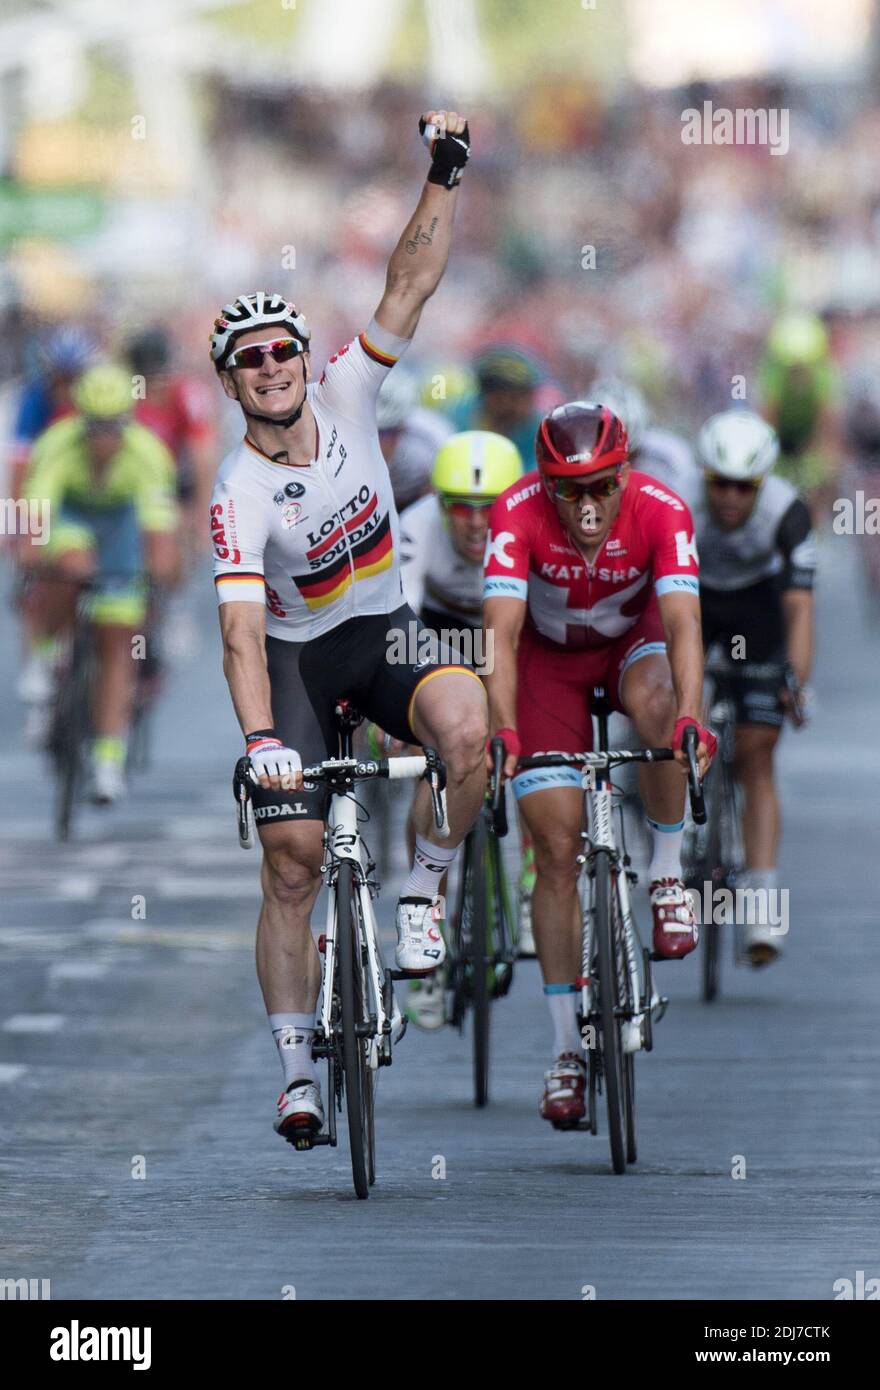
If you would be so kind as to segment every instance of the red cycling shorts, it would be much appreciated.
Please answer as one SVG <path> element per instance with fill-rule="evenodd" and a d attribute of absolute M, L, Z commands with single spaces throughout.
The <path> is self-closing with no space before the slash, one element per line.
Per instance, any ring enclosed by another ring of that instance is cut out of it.
<path fill-rule="evenodd" d="M 641 657 L 666 650 L 664 632 L 657 603 L 654 598 L 632 627 L 618 638 L 598 647 L 575 650 L 563 648 L 543 638 L 527 625 L 523 630 L 518 651 L 517 727 L 524 756 L 549 751 L 569 752 L 590 751 L 593 746 L 593 733 L 589 698 L 594 687 L 603 686 L 614 709 L 625 713 L 620 697 L 620 683 L 625 670 Z"/>

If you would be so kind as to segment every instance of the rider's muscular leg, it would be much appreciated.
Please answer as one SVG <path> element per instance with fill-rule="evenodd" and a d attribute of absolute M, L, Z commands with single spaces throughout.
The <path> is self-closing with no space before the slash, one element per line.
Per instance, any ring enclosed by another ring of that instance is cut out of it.
<path fill-rule="evenodd" d="M 676 715 L 676 701 L 667 658 L 658 653 L 641 658 L 626 670 L 621 683 L 621 700 L 628 716 L 633 720 L 641 742 L 647 747 L 668 747 L 672 737 Z M 639 787 L 645 809 L 650 819 L 662 825 L 676 824 L 683 819 L 686 785 L 677 764 L 671 762 L 652 765 L 641 765 L 639 771 Z"/>
<path fill-rule="evenodd" d="M 314 1013 L 321 981 L 320 958 L 310 930 L 310 915 L 321 885 L 320 867 L 323 859 L 323 823 L 315 819 L 261 828 L 260 833 L 264 854 L 261 877 L 263 893 L 263 903 L 257 927 L 256 950 L 257 973 L 267 1011 L 270 1015 L 282 1013 Z"/>
<path fill-rule="evenodd" d="M 485 744 L 488 733 L 486 696 L 481 682 L 469 673 L 451 671 L 440 674 L 425 682 L 415 697 L 412 719 L 413 730 L 421 743 L 436 748 L 443 759 L 447 772 L 447 807 L 451 834 L 445 840 L 437 834 L 432 815 L 429 796 L 420 796 L 413 804 L 413 821 L 418 834 L 438 845 L 451 849 L 459 844 L 475 820 L 485 792 Z"/>
<path fill-rule="evenodd" d="M 772 869 L 776 867 L 780 828 L 779 804 L 774 777 L 774 750 L 779 737 L 779 730 L 769 725 L 737 725 L 735 748 L 735 773 L 744 793 L 743 830 L 747 866 L 751 869 Z"/>
<path fill-rule="evenodd" d="M 135 665 L 132 650 L 133 629 L 119 624 L 95 623 L 95 635 L 100 675 L 95 694 L 95 731 L 98 736 L 123 738 L 128 730 L 134 684 Z"/>
<path fill-rule="evenodd" d="M 576 860 L 584 847 L 580 836 L 583 804 L 583 794 L 575 787 L 560 787 L 529 793 L 517 804 L 534 846 L 536 878 L 532 899 L 532 920 L 537 952 L 545 984 L 571 984 L 581 972 L 581 924 L 577 893 L 578 867 Z"/>

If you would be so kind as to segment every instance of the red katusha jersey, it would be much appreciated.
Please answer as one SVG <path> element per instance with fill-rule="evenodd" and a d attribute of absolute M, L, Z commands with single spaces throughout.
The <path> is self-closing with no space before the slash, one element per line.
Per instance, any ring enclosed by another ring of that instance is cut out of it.
<path fill-rule="evenodd" d="M 699 593 L 697 552 L 691 515 L 685 501 L 647 475 L 631 469 L 615 521 L 590 565 L 573 543 L 545 489 L 540 473 L 534 471 L 508 488 L 492 505 L 485 558 L 484 598 L 507 597 L 528 603 L 526 629 L 561 647 L 576 649 L 603 646 L 621 637 L 660 595 L 670 592 Z"/>

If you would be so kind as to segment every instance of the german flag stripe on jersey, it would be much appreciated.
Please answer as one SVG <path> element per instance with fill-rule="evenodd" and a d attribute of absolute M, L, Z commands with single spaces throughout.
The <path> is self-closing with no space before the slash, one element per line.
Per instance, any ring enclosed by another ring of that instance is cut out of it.
<path fill-rule="evenodd" d="M 362 332 L 359 336 L 358 340 L 365 353 L 373 360 L 381 365 L 391 367 L 398 361 L 398 357 L 382 351 L 367 338 L 366 332 Z"/>
<path fill-rule="evenodd" d="M 215 586 L 226 585 L 231 587 L 258 584 L 262 590 L 264 586 L 264 576 L 258 572 L 240 572 L 219 574 L 214 577 Z"/>
<path fill-rule="evenodd" d="M 310 609 L 323 607 L 339 598 L 347 589 L 354 579 L 359 580 L 389 569 L 393 562 L 393 550 L 390 526 L 390 517 L 386 517 L 378 528 L 347 552 L 328 570 L 313 574 L 293 577 L 299 592 Z M 355 567 L 352 575 L 352 561 Z"/>

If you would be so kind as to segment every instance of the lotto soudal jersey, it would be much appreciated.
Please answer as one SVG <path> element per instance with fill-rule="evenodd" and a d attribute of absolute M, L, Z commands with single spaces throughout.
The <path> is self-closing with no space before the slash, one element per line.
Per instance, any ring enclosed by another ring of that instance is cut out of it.
<path fill-rule="evenodd" d="M 594 558 L 589 564 L 564 527 L 538 473 L 532 473 L 510 487 L 493 503 L 486 557 L 484 597 L 510 597 L 528 603 L 527 628 L 553 643 L 570 648 L 597 647 L 621 637 L 632 626 L 656 596 L 671 592 L 699 593 L 698 561 L 691 515 L 682 499 L 647 475 L 631 470 L 622 497 L 619 512 Z"/>
<path fill-rule="evenodd" d="M 409 344 L 372 322 L 366 331 L 331 357 L 318 383 L 307 387 L 307 396 L 317 423 L 317 456 L 307 465 L 295 466 L 272 460 L 247 440 L 225 458 L 218 471 L 211 506 L 215 583 L 219 602 L 244 601 L 265 604 L 267 634 L 285 640 L 306 641 L 355 616 L 391 613 L 404 602 L 400 573 L 397 518 L 388 471 L 379 444 L 375 420 L 375 399 L 387 373 Z"/>

